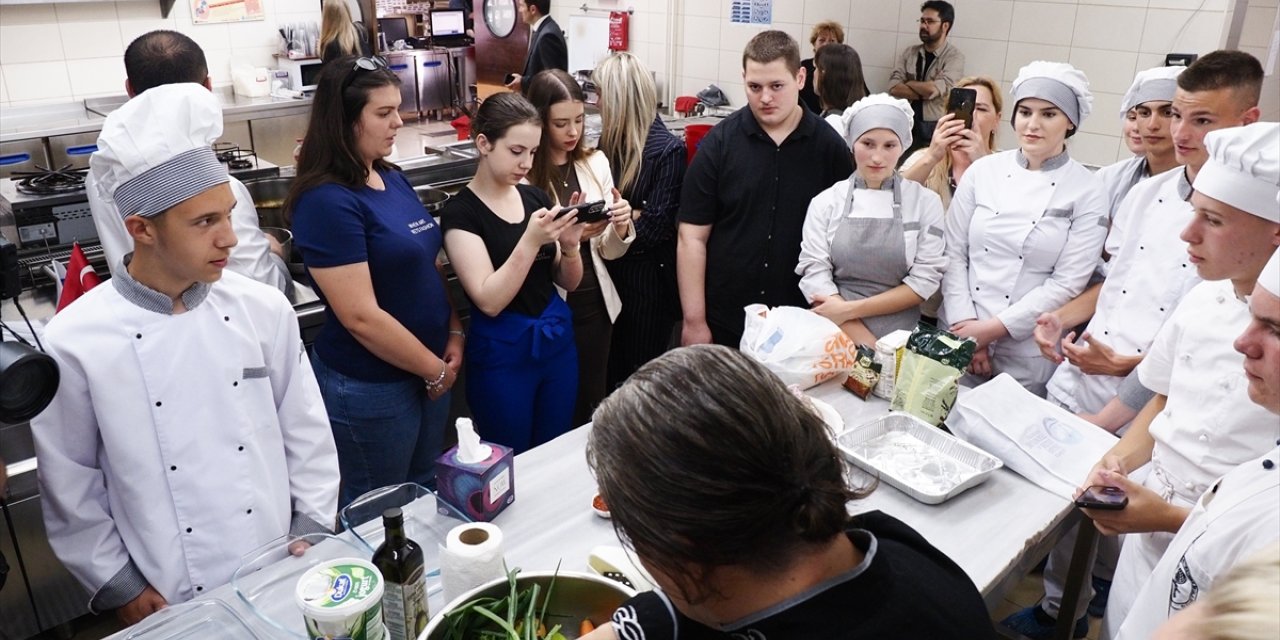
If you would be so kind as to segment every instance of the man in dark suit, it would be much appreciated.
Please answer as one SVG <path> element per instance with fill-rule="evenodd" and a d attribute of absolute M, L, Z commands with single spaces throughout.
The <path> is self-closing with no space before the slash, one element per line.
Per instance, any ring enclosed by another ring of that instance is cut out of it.
<path fill-rule="evenodd" d="M 530 26 L 531 32 L 529 39 L 530 45 L 522 74 L 510 74 L 515 77 L 505 86 L 509 89 L 518 92 L 523 90 L 537 73 L 547 69 L 555 69 L 568 70 L 567 46 L 563 32 L 556 21 L 549 15 L 551 0 L 517 0 L 517 6 L 520 17 L 524 23 Z"/>

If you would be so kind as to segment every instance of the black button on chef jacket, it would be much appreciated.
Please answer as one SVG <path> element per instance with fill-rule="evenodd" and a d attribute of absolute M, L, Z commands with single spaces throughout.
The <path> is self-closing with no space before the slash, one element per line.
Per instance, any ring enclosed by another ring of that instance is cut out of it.
<path fill-rule="evenodd" d="M 850 177 L 852 172 L 851 151 L 833 127 L 806 109 L 797 128 L 778 146 L 760 126 L 748 107 L 743 107 L 714 127 L 702 141 L 683 183 L 679 222 L 713 226 L 708 242 L 705 286 L 707 320 L 716 343 L 737 348 L 744 325 L 743 306 L 754 303 L 807 307 L 795 269 L 798 263 L 804 219 L 811 199 L 834 183 Z"/>

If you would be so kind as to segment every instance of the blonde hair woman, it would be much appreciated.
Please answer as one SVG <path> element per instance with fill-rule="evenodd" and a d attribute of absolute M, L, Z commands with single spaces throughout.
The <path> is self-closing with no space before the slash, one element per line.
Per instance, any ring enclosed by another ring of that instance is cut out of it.
<path fill-rule="evenodd" d="M 816 64 L 817 52 L 824 46 L 830 44 L 845 44 L 845 34 L 842 26 L 837 22 L 828 20 L 820 22 L 813 27 L 809 40 L 815 55 L 801 61 L 801 66 L 805 71 L 805 82 L 800 91 L 800 102 L 813 113 L 821 114 L 823 110 L 820 100 L 815 90 L 816 84 Z"/>
<path fill-rule="evenodd" d="M 995 151 L 996 132 L 1002 115 L 1003 99 L 998 83 L 990 77 L 970 76 L 962 79 L 956 84 L 956 88 L 973 88 L 977 94 L 974 111 L 972 131 L 948 114 L 940 118 L 929 147 L 918 150 L 905 161 L 900 174 L 905 178 L 922 184 L 939 195 L 945 208 L 950 205 L 951 198 L 964 173 L 974 161 Z"/>
<path fill-rule="evenodd" d="M 372 54 L 366 32 L 353 21 L 346 0 L 324 0 L 322 7 L 322 24 L 319 45 L 322 52 L 322 61 L 326 62 L 347 55 L 368 56 Z"/>
<path fill-rule="evenodd" d="M 684 143 L 667 129 L 658 116 L 656 87 L 651 73 L 637 57 L 622 51 L 603 60 L 592 74 L 598 90 L 602 124 L 599 148 L 609 162 L 617 188 L 636 208 L 633 217 L 636 237 L 628 253 L 609 262 L 609 270 L 624 306 L 615 321 L 609 359 L 607 385 L 611 390 L 645 363 L 663 353 L 669 345 L 674 324 L 680 319 L 678 294 L 675 278 L 676 220 L 686 164 Z"/>

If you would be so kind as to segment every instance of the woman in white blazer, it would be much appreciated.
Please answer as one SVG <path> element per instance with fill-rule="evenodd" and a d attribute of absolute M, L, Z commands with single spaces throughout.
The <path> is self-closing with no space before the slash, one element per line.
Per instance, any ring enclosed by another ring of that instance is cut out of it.
<path fill-rule="evenodd" d="M 969 371 L 980 379 L 1007 372 L 1030 391 L 1042 397 L 1055 364 L 1041 357 L 1032 335 L 1038 314 L 1056 309 L 1082 292 L 1100 258 L 1108 224 L 1107 204 L 1099 178 L 1070 156 L 1065 143 L 1090 113 L 1092 98 L 1085 75 L 1068 64 L 1037 61 L 1023 67 L 1013 85 L 1014 105 L 1012 123 L 1019 140 L 1018 148 L 981 158 L 967 171 L 952 200 L 946 222 L 948 268 L 942 284 L 944 319 L 958 336 L 974 338 L 980 347 Z"/>
<path fill-rule="evenodd" d="M 850 147 L 856 169 L 853 175 L 820 193 L 811 201 L 805 221 L 797 272 L 801 277 L 800 287 L 816 312 L 838 323 L 857 344 L 873 345 L 878 338 L 899 329 L 913 330 L 920 317 L 920 304 L 938 290 L 945 266 L 943 220 L 943 210 L 939 196 L 919 183 L 903 179 L 895 169 L 904 150 L 910 146 L 913 115 L 909 102 L 876 93 L 857 101 L 840 115 L 838 129 Z"/>
<path fill-rule="evenodd" d="M 575 337 L 579 362 L 579 382 L 574 418 L 575 426 L 588 422 L 595 407 L 607 394 L 607 373 L 612 326 L 621 309 L 621 301 L 604 262 L 624 255 L 636 237 L 631 222 L 632 208 L 615 187 L 609 163 L 604 154 L 581 144 L 585 114 L 585 97 L 579 85 L 563 70 L 549 70 L 538 73 L 529 84 L 526 95 L 538 111 L 543 123 L 543 135 L 527 181 L 547 192 L 555 204 L 569 204 L 576 194 L 579 202 L 605 201 L 610 220 L 587 224 L 583 234 L 582 252 L 592 258 L 583 262 L 584 272 L 581 284 L 565 297 L 573 313 Z"/>

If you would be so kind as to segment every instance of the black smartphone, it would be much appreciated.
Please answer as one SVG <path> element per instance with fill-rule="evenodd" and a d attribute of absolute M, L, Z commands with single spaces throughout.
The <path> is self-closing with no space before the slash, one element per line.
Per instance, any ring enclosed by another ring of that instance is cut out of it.
<path fill-rule="evenodd" d="M 606 204 L 604 200 L 581 203 L 574 205 L 569 205 L 561 208 L 554 218 L 558 220 L 573 211 L 579 211 L 575 223 L 588 223 L 597 222 L 608 219 L 609 215 L 606 209 Z"/>
<path fill-rule="evenodd" d="M 1089 486 L 1075 501 L 1075 504 L 1080 507 L 1101 510 L 1123 510 L 1127 505 L 1128 499 L 1123 489 L 1115 487 L 1099 485 Z"/>
<path fill-rule="evenodd" d="M 504 85 L 509 84 L 515 80 L 519 76 L 515 73 L 508 73 L 504 79 Z"/>
<path fill-rule="evenodd" d="M 976 90 L 969 88 L 952 88 L 949 94 L 947 106 L 947 112 L 953 114 L 957 119 L 961 119 L 965 124 L 965 128 L 973 129 L 973 116 L 976 103 Z"/>

